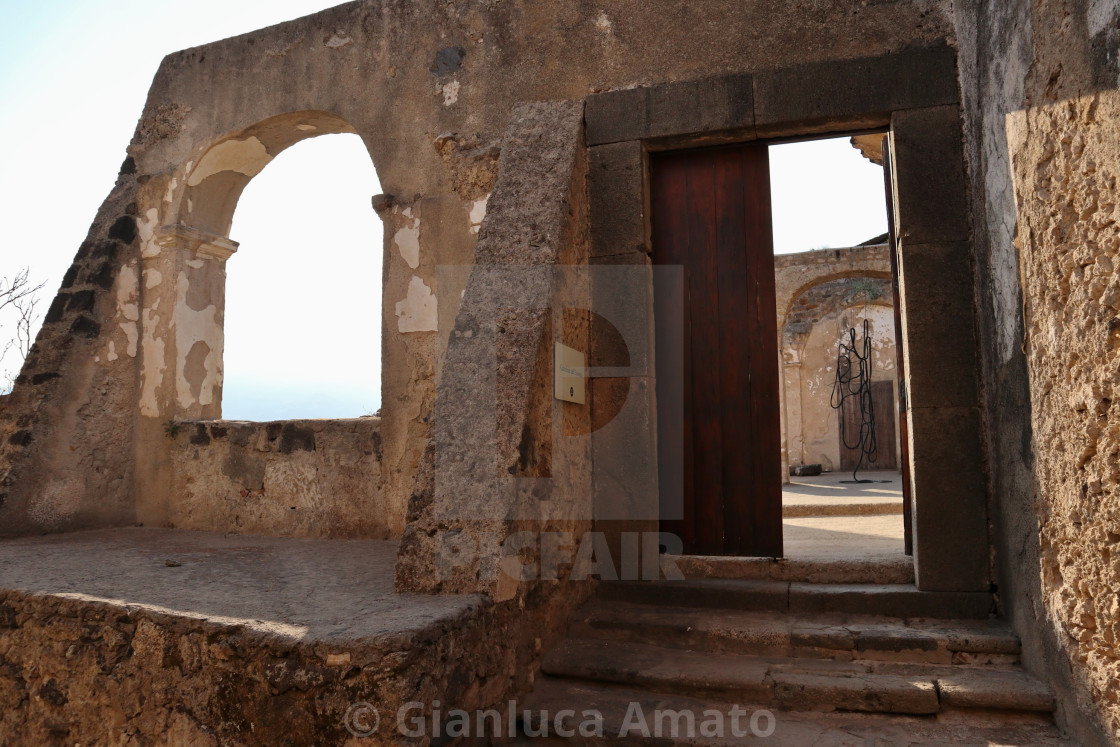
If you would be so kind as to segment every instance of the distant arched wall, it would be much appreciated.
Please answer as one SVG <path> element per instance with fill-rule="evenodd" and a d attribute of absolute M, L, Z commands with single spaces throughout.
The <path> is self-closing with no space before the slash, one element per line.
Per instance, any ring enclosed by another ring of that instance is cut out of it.
<path fill-rule="evenodd" d="M 787 397 L 786 410 L 789 437 L 788 450 L 792 464 L 821 463 L 825 468 L 838 469 L 840 460 L 838 415 L 831 405 L 839 343 L 846 338 L 850 328 L 856 329 L 856 344 L 863 345 L 862 324 L 865 319 L 869 320 L 872 343 L 872 381 L 895 381 L 897 377 L 893 307 L 888 298 L 865 303 L 838 306 L 819 318 L 794 350 L 796 364 L 788 363 L 785 367 Z M 895 424 L 895 453 L 898 454 L 898 410 L 891 414 Z"/>

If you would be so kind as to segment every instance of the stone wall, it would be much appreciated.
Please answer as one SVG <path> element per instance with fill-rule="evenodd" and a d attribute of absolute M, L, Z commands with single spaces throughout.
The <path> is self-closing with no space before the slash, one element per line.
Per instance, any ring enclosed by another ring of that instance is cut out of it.
<path fill-rule="evenodd" d="M 1120 702 L 1114 685 L 1120 676 L 1115 641 L 1120 632 L 1119 579 L 1114 554 L 1118 537 L 1120 418 L 1113 406 L 1120 366 L 1116 332 L 1120 304 L 1116 153 L 1120 150 L 1120 102 L 1116 50 L 1120 5 L 1110 1 L 1017 0 L 998 4 L 964 4 L 957 9 L 977 245 L 993 505 L 995 552 L 1001 601 L 1023 639 L 1026 666 L 1050 677 L 1060 698 L 1059 721 L 1086 744 L 1107 744 L 1120 738 Z"/>
<path fill-rule="evenodd" d="M 172 443 L 169 493 L 174 497 L 169 511 L 172 523 L 178 528 L 276 536 L 379 538 L 392 537 L 395 523 L 380 492 L 382 448 L 379 417 L 341 420 L 310 420 L 257 423 L 231 421 L 177 422 L 170 424 L 164 433 Z"/>
<path fill-rule="evenodd" d="M 951 19 L 940 4 L 922 0 L 852 6 L 845 0 L 751 4 L 722 0 L 652 14 L 641 0 L 617 0 L 598 10 L 565 0 L 525 3 L 382 0 L 349 3 L 313 16 L 167 56 L 156 75 L 117 185 L 99 213 L 14 392 L 0 412 L 0 473 L 6 499 L 0 507 L 0 534 L 9 535 L 122 523 L 170 524 L 170 454 L 162 428 L 171 419 L 220 417 L 223 263 L 237 245 L 227 233 L 237 197 L 245 184 L 279 152 L 305 136 L 356 131 L 367 145 L 386 195 L 376 203 L 387 225 L 383 319 L 383 494 L 401 529 L 428 438 L 442 356 L 458 308 L 462 284 L 436 296 L 436 266 L 468 264 L 494 181 L 497 150 L 515 103 L 530 100 L 581 100 L 592 92 L 861 57 L 939 44 L 952 34 Z M 646 52 L 656 39 L 659 64 L 651 66 Z"/>
<path fill-rule="evenodd" d="M 497 708 L 504 714 L 507 700 L 531 688 L 542 647 L 553 645 L 562 634 L 564 620 L 544 599 L 556 602 L 556 594 L 533 594 L 526 600 L 494 605 L 476 603 L 468 612 L 402 633 L 363 640 L 303 640 L 296 632 L 238 621 L 202 619 L 136 605 L 11 591 L 0 594 L 0 739 L 6 744 L 108 744 L 160 743 L 201 745 L 356 744 L 344 725 L 349 706 L 363 701 L 379 709 L 380 727 L 363 743 L 413 745 L 430 741 L 399 737 L 396 715 L 403 704 L 422 703 L 427 735 L 433 734 L 433 704 L 445 715 L 456 707 L 472 713 L 480 709 Z"/>
<path fill-rule="evenodd" d="M 837 416 L 830 405 L 841 322 L 847 318 L 861 336 L 863 315 L 854 307 L 872 304 L 893 306 L 889 249 L 884 245 L 871 245 L 776 255 L 775 260 L 777 316 L 781 361 L 782 435 L 783 480 L 788 480 L 788 466 L 807 463 L 820 463 L 827 469 L 839 468 L 839 433 Z M 872 311 L 875 326 L 873 373 L 876 381 L 897 379 L 893 318 L 885 318 L 878 308 Z M 901 433 L 897 412 L 895 434 Z M 900 453 L 901 441 L 897 441 L 895 453 Z"/>

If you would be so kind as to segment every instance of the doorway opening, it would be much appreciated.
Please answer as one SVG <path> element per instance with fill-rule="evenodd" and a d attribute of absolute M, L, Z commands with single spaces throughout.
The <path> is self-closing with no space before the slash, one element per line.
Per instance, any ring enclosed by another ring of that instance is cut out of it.
<path fill-rule="evenodd" d="M 369 204 L 369 195 L 381 192 L 375 168 L 359 135 L 332 134 L 306 139 L 283 151 L 247 185 L 237 205 L 232 232 L 240 242 L 239 252 L 228 261 L 226 289 L 223 418 L 229 420 L 271 421 L 307 418 L 353 418 L 375 414 L 381 407 L 381 329 L 382 223 Z"/>
<path fill-rule="evenodd" d="M 683 393 L 683 421 L 675 433 L 671 423 L 658 422 L 662 484 L 682 485 L 680 519 L 662 520 L 662 530 L 680 535 L 687 554 L 763 556 L 816 560 L 904 558 L 903 482 L 904 436 L 897 361 L 896 301 L 882 151 L 884 132 L 872 132 L 794 142 L 745 144 L 721 148 L 651 154 L 651 239 L 655 264 L 683 265 L 685 292 L 671 304 L 656 302 L 659 356 L 679 336 L 684 370 L 679 383 L 658 376 L 659 422 L 662 402 L 676 388 Z M 662 495 L 663 517 L 673 515 L 666 507 L 679 497 Z M 837 368 L 852 374 L 837 391 Z"/>
<path fill-rule="evenodd" d="M 797 559 L 881 560 L 901 557 L 906 552 L 902 463 L 904 452 L 895 309 L 883 150 L 883 132 L 770 145 L 780 350 L 783 458 L 782 510 L 786 557 Z"/>

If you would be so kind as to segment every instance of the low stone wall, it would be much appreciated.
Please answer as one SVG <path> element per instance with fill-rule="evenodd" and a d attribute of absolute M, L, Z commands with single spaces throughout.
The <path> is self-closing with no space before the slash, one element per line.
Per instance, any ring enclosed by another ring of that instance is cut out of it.
<path fill-rule="evenodd" d="M 381 423 L 379 417 L 341 420 L 296 420 L 261 423 L 234 421 L 178 422 L 166 425 L 164 434 L 175 443 L 170 452 L 170 525 L 178 528 L 278 536 L 369 538 L 392 537 L 390 512 L 381 497 Z"/>
<path fill-rule="evenodd" d="M 548 604 L 532 603 L 521 610 L 516 602 L 476 606 L 464 615 L 387 639 L 330 643 L 302 641 L 233 624 L 184 617 L 128 606 L 11 591 L 0 593 L 0 742 L 7 744 L 188 744 L 196 746 L 314 744 L 426 745 L 435 733 L 434 702 L 444 717 L 454 708 L 473 713 L 493 707 L 505 714 L 507 699 L 527 690 L 534 679 L 542 645 L 552 645 L 562 634 L 562 622 Z M 349 710 L 362 702 L 377 708 L 380 719 L 375 732 L 358 741 L 346 729 L 347 712 L 360 735 L 371 714 Z M 399 733 L 398 714 L 406 703 L 424 703 L 407 711 L 410 730 L 420 718 L 424 736 L 415 738 Z M 518 633 L 533 629 L 539 637 L 534 640 Z"/>
<path fill-rule="evenodd" d="M 588 584 L 537 581 L 518 599 L 493 604 L 479 595 L 396 594 L 392 586 L 397 544 L 390 540 L 337 540 L 254 537 L 178 530 L 133 527 L 0 540 L 0 744 L 197 745 L 425 745 L 452 710 L 501 709 L 533 685 L 540 655 L 564 636 L 568 610 L 586 598 Z M 381 724 L 365 740 L 352 739 L 344 719 L 361 735 L 376 724 L 362 702 L 378 710 Z M 420 703 L 409 709 L 405 735 L 397 727 L 402 705 Z M 416 718 L 424 723 L 423 733 L 416 734 Z"/>

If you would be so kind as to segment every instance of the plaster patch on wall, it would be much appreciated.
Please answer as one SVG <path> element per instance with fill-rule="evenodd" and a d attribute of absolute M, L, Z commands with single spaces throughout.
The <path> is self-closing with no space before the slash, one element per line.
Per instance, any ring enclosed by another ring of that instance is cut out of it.
<path fill-rule="evenodd" d="M 489 193 L 481 199 L 472 201 L 469 214 L 470 230 L 470 234 L 477 234 L 485 217 L 489 195 Z"/>
<path fill-rule="evenodd" d="M 196 186 L 210 176 L 225 171 L 234 171 L 250 177 L 256 176 L 273 158 L 262 143 L 255 137 L 250 137 L 244 140 L 227 140 L 216 145 L 206 152 L 188 179 L 188 185 Z"/>
<path fill-rule="evenodd" d="M 407 208 L 401 213 L 408 221 L 406 225 L 398 229 L 394 234 L 393 241 L 399 252 L 411 269 L 417 269 L 419 261 L 420 246 L 419 242 L 420 234 L 419 219 L 412 216 L 411 208 Z"/>
<path fill-rule="evenodd" d="M 597 31 L 605 35 L 610 35 L 613 30 L 613 24 L 605 12 L 600 12 L 594 21 Z"/>
<path fill-rule="evenodd" d="M 352 43 L 353 39 L 345 32 L 336 32 L 325 44 L 326 47 L 334 49 L 343 47 Z"/>
<path fill-rule="evenodd" d="M 446 106 L 451 106 L 457 102 L 460 89 L 460 83 L 456 80 L 454 80 L 442 86 L 443 104 Z"/>
<path fill-rule="evenodd" d="M 139 404 L 141 415 L 148 417 L 158 417 L 160 413 L 158 398 L 158 392 L 162 384 L 165 367 L 165 346 L 156 329 L 161 318 L 152 309 L 143 309 L 144 347 L 142 361 L 142 371 L 141 394 Z"/>
<path fill-rule="evenodd" d="M 176 365 L 176 393 L 179 406 L 185 409 L 197 404 L 208 405 L 215 401 L 215 394 L 222 384 L 222 371 L 221 358 L 224 347 L 224 331 L 219 320 L 219 311 L 216 305 L 210 305 L 200 310 L 192 309 L 187 302 L 190 282 L 186 272 L 180 272 L 176 281 L 176 301 L 172 322 L 178 359 Z M 187 355 L 199 342 L 206 343 L 207 349 L 199 380 L 199 372 L 191 371 L 195 380 L 191 381 L 187 371 Z"/>
<path fill-rule="evenodd" d="M 139 279 L 135 267 L 131 264 L 121 267 L 117 289 L 117 315 L 131 321 L 137 321 L 139 317 L 137 299 L 139 288 Z"/>
<path fill-rule="evenodd" d="M 151 289 L 156 287 L 162 283 L 162 274 L 159 270 L 153 269 L 146 269 L 143 271 L 144 281 L 144 287 L 147 289 Z"/>
<path fill-rule="evenodd" d="M 314 131 L 318 128 L 313 125 L 307 124 L 298 124 L 295 128 L 301 131 Z"/>
<path fill-rule="evenodd" d="M 141 242 L 141 258 L 148 258 L 158 257 L 161 252 L 161 247 L 155 240 L 157 229 L 159 225 L 159 211 L 155 208 L 150 208 L 137 221 L 137 227 Z"/>
<path fill-rule="evenodd" d="M 178 185 L 178 181 L 176 177 L 172 177 L 169 183 L 164 197 L 164 201 L 169 203 L 173 201 L 174 191 Z"/>
<path fill-rule="evenodd" d="M 106 357 L 109 362 L 112 362 L 118 359 L 118 356 L 115 349 L 115 343 L 111 339 L 108 343 Z"/>
<path fill-rule="evenodd" d="M 51 529 L 58 528 L 77 513 L 83 503 L 84 491 L 82 482 L 76 478 L 67 479 L 53 482 L 31 500 L 28 512 L 33 521 L 45 528 Z"/>
<path fill-rule="evenodd" d="M 138 330 L 136 322 L 122 322 L 118 324 L 126 337 L 127 344 L 126 353 L 129 357 L 135 358 L 137 354 L 138 340 Z"/>
<path fill-rule="evenodd" d="M 269 462 L 266 466 L 263 483 L 266 495 L 271 499 L 290 509 L 309 511 L 317 511 L 323 507 L 324 501 L 319 486 L 319 481 L 314 465 L 297 463 L 291 460 Z"/>
<path fill-rule="evenodd" d="M 437 299 L 430 289 L 419 276 L 413 276 L 410 280 L 406 297 L 402 300 L 396 303 L 395 311 L 398 318 L 398 329 L 400 333 L 437 331 Z"/>

